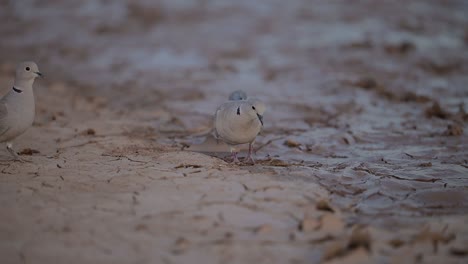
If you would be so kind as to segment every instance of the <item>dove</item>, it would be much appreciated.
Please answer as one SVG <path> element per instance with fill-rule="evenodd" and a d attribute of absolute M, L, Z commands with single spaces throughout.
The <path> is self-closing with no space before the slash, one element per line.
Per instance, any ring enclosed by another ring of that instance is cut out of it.
<path fill-rule="evenodd" d="M 214 122 L 215 134 L 214 132 L 216 138 L 224 142 L 231 147 L 231 152 L 233 156 L 233 161 L 238 163 L 237 152 L 233 149 L 236 145 L 249 143 L 249 151 L 246 160 L 254 162 L 252 155 L 253 143 L 263 126 L 263 117 L 266 107 L 264 103 L 257 99 L 253 98 L 252 99 L 236 101 L 228 101 L 219 106 L 215 114 Z"/>
<path fill-rule="evenodd" d="M 11 141 L 25 132 L 33 123 L 35 116 L 35 101 L 32 87 L 35 79 L 42 76 L 35 62 L 21 62 L 16 69 L 16 74 L 13 87 L 4 97 L 0 99 L 0 143 L 6 143 L 6 147 L 8 151 L 16 160 L 23 161 L 13 149 Z"/>
<path fill-rule="evenodd" d="M 237 90 L 233 92 L 229 95 L 229 100 L 234 101 L 245 100 L 247 99 L 247 95 L 246 92 L 245 92 L 241 90 Z"/>

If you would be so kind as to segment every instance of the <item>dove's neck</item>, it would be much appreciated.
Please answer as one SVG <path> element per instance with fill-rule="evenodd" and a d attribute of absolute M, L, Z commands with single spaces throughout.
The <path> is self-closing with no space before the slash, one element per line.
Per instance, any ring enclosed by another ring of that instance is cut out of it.
<path fill-rule="evenodd" d="M 13 87 L 17 90 L 28 93 L 32 93 L 32 86 L 34 82 L 34 78 L 30 78 L 32 79 L 20 79 L 15 80 Z"/>

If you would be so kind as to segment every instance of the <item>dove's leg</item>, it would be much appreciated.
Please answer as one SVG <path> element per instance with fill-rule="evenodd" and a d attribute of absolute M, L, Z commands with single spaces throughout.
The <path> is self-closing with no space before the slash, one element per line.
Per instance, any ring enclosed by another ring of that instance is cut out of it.
<path fill-rule="evenodd" d="M 246 163 L 247 162 L 251 161 L 254 165 L 255 163 L 255 162 L 252 156 L 253 148 L 253 142 L 249 143 L 249 148 L 248 155 L 246 159 Z"/>
<path fill-rule="evenodd" d="M 15 161 L 18 161 L 23 162 L 23 161 L 12 147 L 12 143 L 8 142 L 7 144 L 6 142 L 6 147 L 9 153 L 13 156 Z"/>
<path fill-rule="evenodd" d="M 240 162 L 237 156 L 237 152 L 233 151 L 232 154 L 233 163 L 239 163 Z"/>
<path fill-rule="evenodd" d="M 239 158 L 238 160 L 237 153 L 238 153 L 236 149 L 232 146 L 230 146 L 230 149 L 232 157 L 232 162 L 235 163 L 240 163 Z"/>

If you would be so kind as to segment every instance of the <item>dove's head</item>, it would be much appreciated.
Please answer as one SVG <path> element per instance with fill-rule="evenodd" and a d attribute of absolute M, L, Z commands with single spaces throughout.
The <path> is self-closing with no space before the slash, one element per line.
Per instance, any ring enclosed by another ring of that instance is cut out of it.
<path fill-rule="evenodd" d="M 258 118 L 262 124 L 263 126 L 263 115 L 266 109 L 266 107 L 264 103 L 258 99 L 254 98 L 250 99 L 249 99 L 246 101 L 248 104 L 249 109 L 247 109 L 247 113 L 253 117 Z"/>
<path fill-rule="evenodd" d="M 25 80 L 23 81 L 33 80 L 38 77 L 42 77 L 43 76 L 39 71 L 38 67 L 36 63 L 31 61 L 26 61 L 28 62 L 23 62 L 18 65 L 16 69 L 16 80 Z"/>

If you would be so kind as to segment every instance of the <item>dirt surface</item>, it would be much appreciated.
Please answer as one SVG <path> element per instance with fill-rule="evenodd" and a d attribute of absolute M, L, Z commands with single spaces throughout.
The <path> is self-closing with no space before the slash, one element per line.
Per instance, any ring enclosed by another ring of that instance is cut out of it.
<path fill-rule="evenodd" d="M 386 263 L 467 263 L 468 255 L 468 116 L 468 1 L 279 1 L 171 1 L 58 1 L 4 1 L 0 2 L 0 86 L 3 93 L 11 88 L 16 62 L 34 59 L 47 77 L 35 83 L 37 112 L 34 126 L 13 143 L 28 163 L 11 162 L 6 150 L 0 151 L 0 263 Z M 266 101 L 265 128 L 257 140 L 256 165 L 234 165 L 223 159 L 222 147 L 211 148 L 205 143 L 215 109 L 237 88 Z"/>

